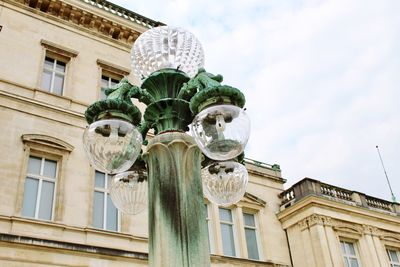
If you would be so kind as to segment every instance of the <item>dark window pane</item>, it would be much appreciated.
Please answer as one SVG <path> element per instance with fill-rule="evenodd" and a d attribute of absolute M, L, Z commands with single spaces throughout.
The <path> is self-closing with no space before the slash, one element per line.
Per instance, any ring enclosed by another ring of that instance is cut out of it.
<path fill-rule="evenodd" d="M 108 77 L 103 75 L 101 81 L 101 87 L 109 87 L 109 79 Z"/>
<path fill-rule="evenodd" d="M 54 77 L 53 91 L 52 92 L 59 95 L 62 95 L 63 90 L 64 78 L 64 77 L 65 76 L 56 74 Z"/>
<path fill-rule="evenodd" d="M 95 187 L 100 188 L 105 188 L 105 174 L 101 172 L 97 171 L 95 173 Z"/>
<path fill-rule="evenodd" d="M 256 233 L 254 229 L 245 229 L 246 242 L 247 246 L 248 256 L 251 260 L 252 259 L 258 260 L 259 258 L 258 249 L 257 244 Z"/>
<path fill-rule="evenodd" d="M 28 165 L 28 174 L 33 174 L 40 175 L 40 171 L 42 159 L 37 157 L 30 156 L 29 158 Z"/>
<path fill-rule="evenodd" d="M 229 256 L 234 256 L 236 255 L 235 250 L 234 238 L 233 233 L 233 229 L 232 225 L 222 224 L 221 225 L 221 234 L 222 238 L 223 250 L 224 255 Z"/>
<path fill-rule="evenodd" d="M 48 69 L 53 69 L 54 63 L 54 59 L 47 57 L 45 58 L 44 67 Z"/>
<path fill-rule="evenodd" d="M 243 215 L 244 219 L 244 223 L 246 227 L 247 226 L 255 227 L 255 223 L 254 216 L 253 214 L 248 214 L 244 213 Z"/>
<path fill-rule="evenodd" d="M 219 210 L 220 220 L 225 221 L 232 222 L 232 217 L 231 210 L 227 209 L 220 208 Z"/>
<path fill-rule="evenodd" d="M 43 70 L 42 81 L 41 88 L 46 90 L 49 91 L 50 91 L 51 86 L 51 82 L 52 72 L 48 70 Z"/>
<path fill-rule="evenodd" d="M 104 193 L 99 192 L 95 192 L 94 195 L 94 199 L 93 218 L 93 226 L 99 228 L 103 228 L 104 208 Z"/>
<path fill-rule="evenodd" d="M 113 86 L 119 83 L 119 80 L 113 79 L 111 77 L 110 85 Z"/>
<path fill-rule="evenodd" d="M 52 214 L 53 201 L 54 191 L 54 183 L 52 182 L 43 181 L 42 184 L 40 200 L 39 209 L 39 216 L 38 216 L 40 219 L 51 220 Z"/>
<path fill-rule="evenodd" d="M 37 195 L 39 180 L 27 177 L 25 181 L 23 206 L 22 210 L 22 214 L 23 216 L 34 217 L 35 215 L 35 211 Z"/>
<path fill-rule="evenodd" d="M 56 161 L 45 159 L 43 174 L 43 176 L 50 177 L 50 178 L 54 178 L 56 177 L 57 163 Z"/>
<path fill-rule="evenodd" d="M 108 230 L 117 231 L 118 229 L 118 214 L 117 209 L 114 205 L 109 195 L 107 193 L 107 224 L 106 229 Z"/>
<path fill-rule="evenodd" d="M 56 70 L 60 72 L 65 73 L 66 64 L 64 62 L 58 61 L 57 60 L 56 66 Z"/>

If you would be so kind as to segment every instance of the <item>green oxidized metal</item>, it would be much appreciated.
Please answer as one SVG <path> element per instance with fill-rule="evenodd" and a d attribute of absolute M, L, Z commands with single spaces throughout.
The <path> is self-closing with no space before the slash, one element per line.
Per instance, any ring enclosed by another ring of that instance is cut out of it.
<path fill-rule="evenodd" d="M 206 107 L 211 105 L 222 104 L 231 104 L 242 108 L 245 103 L 245 98 L 243 94 L 237 89 L 233 87 L 225 85 L 221 85 L 223 78 L 221 75 L 214 75 L 210 73 L 207 73 L 204 69 L 200 69 L 198 73 L 192 80 L 188 82 L 184 90 L 189 91 L 194 91 L 193 87 L 196 88 L 197 92 L 190 100 L 190 108 L 193 113 L 196 114 L 198 113 Z"/>
<path fill-rule="evenodd" d="M 130 95 L 132 91 L 136 91 L 140 90 L 136 86 L 132 86 L 127 79 L 123 78 L 120 83 L 106 90 L 107 99 L 98 101 L 93 104 L 89 106 L 85 113 L 85 117 L 88 123 L 90 124 L 95 121 L 102 119 L 113 118 L 119 118 L 130 122 L 135 125 L 139 124 L 141 120 L 141 113 L 139 109 L 131 103 Z"/>
<path fill-rule="evenodd" d="M 148 144 L 146 154 L 142 155 L 132 168 L 137 168 L 145 172 L 145 161 L 148 165 L 149 181 L 149 266 L 194 267 L 210 266 L 208 243 L 200 172 L 202 154 L 191 137 L 183 132 L 187 130 L 195 115 L 207 106 L 217 104 L 232 104 L 243 108 L 245 101 L 244 95 L 237 89 L 226 85 L 220 85 L 223 79 L 222 75 L 214 75 L 201 68 L 195 77 L 191 79 L 183 72 L 175 69 L 164 69 L 155 72 L 145 79 L 140 87 L 133 85 L 125 78 L 117 85 L 106 90 L 107 99 L 96 102 L 86 110 L 85 115 L 88 123 L 107 118 L 118 118 L 126 120 L 137 126 L 144 140 L 149 129 L 153 128 L 157 135 Z M 135 98 L 147 105 L 142 121 L 141 114 L 138 108 L 132 103 L 131 98 Z M 242 161 L 243 154 L 235 160 Z M 125 151 L 124 155 L 131 152 Z"/>
<path fill-rule="evenodd" d="M 156 134 L 161 132 L 170 131 L 185 131 L 189 130 L 188 125 L 192 122 L 193 118 L 192 114 L 189 108 L 189 102 L 181 99 L 175 99 L 169 98 L 167 99 L 163 99 L 153 103 L 148 106 L 144 114 L 144 118 L 145 122 L 149 124 L 150 127 L 155 129 Z"/>
<path fill-rule="evenodd" d="M 149 142 L 147 150 L 147 160 L 149 175 L 149 265 L 156 267 L 162 266 L 167 267 L 210 267 L 210 256 L 208 244 L 208 234 L 205 222 L 205 215 L 200 166 L 201 154 L 192 137 L 184 133 L 176 132 L 170 132 L 157 135 Z"/>
<path fill-rule="evenodd" d="M 184 83 L 186 83 L 191 79 L 185 73 L 176 69 L 162 69 L 154 72 L 142 82 L 141 88 L 145 88 L 145 89 L 154 99 L 156 101 L 167 98 L 177 98 L 180 91 Z"/>
<path fill-rule="evenodd" d="M 162 69 L 164 70 L 156 71 L 143 81 L 141 88 L 144 88 L 153 97 L 154 102 L 148 105 L 143 118 L 150 128 L 155 128 L 155 133 L 159 133 L 167 131 L 186 131 L 193 118 L 190 110 L 188 101 L 179 98 L 179 95 L 185 83 L 189 82 L 189 77 L 184 72 L 174 69 Z"/>

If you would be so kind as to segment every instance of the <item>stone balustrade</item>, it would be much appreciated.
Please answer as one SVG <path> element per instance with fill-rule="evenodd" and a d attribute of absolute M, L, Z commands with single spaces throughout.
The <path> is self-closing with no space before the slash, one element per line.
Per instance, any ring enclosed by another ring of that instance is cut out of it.
<path fill-rule="evenodd" d="M 307 196 L 312 195 L 323 197 L 327 198 L 331 200 L 340 202 L 351 205 L 359 206 L 377 211 L 393 213 L 400 217 L 400 204 L 366 195 L 362 193 L 346 189 L 320 182 L 320 181 L 309 178 L 304 178 L 304 179 L 295 184 L 291 187 L 280 194 L 280 198 L 282 199 L 281 210 L 291 206 L 291 205 Z"/>

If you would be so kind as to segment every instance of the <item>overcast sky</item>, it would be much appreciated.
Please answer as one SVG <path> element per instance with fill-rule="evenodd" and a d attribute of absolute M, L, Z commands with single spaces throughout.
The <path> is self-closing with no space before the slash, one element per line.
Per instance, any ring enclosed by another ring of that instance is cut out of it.
<path fill-rule="evenodd" d="M 206 60 L 205 67 L 210 72 L 224 75 L 224 83 L 238 88 L 244 92 L 247 98 L 246 106 L 252 123 L 252 131 L 246 151 L 246 157 L 271 164 L 276 163 L 281 165 L 283 177 L 287 179 L 286 188 L 304 177 L 309 177 L 331 184 L 390 200 L 390 193 L 375 145 L 379 146 L 394 193 L 400 201 L 400 1 L 337 0 L 327 1 L 212 0 L 193 1 L 175 0 L 150 1 L 111 0 L 115 3 L 154 20 L 185 28 L 194 33 L 204 46 Z"/>

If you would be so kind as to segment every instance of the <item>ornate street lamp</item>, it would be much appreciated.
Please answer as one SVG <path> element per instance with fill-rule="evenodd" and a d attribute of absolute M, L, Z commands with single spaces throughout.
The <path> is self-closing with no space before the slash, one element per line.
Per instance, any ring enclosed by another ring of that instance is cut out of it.
<path fill-rule="evenodd" d="M 117 85 L 106 90 L 107 99 L 96 102 L 88 108 L 85 114 L 89 126 L 86 130 L 83 137 L 84 146 L 91 164 L 96 169 L 111 175 L 116 174 L 111 183 L 110 195 L 117 208 L 126 213 L 136 214 L 149 206 L 149 266 L 210 266 L 210 261 L 204 209 L 203 192 L 209 200 L 220 205 L 232 205 L 243 197 L 247 186 L 248 176 L 246 169 L 241 163 L 243 159 L 243 151 L 249 137 L 250 125 L 249 120 L 243 109 L 245 102 L 244 96 L 238 89 L 222 84 L 222 76 L 209 73 L 204 70 L 204 58 L 202 46 L 193 34 L 180 28 L 164 26 L 145 31 L 136 41 L 132 49 L 132 65 L 135 75 L 143 79 L 140 87 L 131 84 L 125 78 Z M 143 117 L 137 107 L 131 102 L 132 97 L 147 105 Z M 153 138 L 146 140 L 147 132 L 152 129 L 154 134 Z M 190 124 L 190 136 L 187 132 Z"/>

